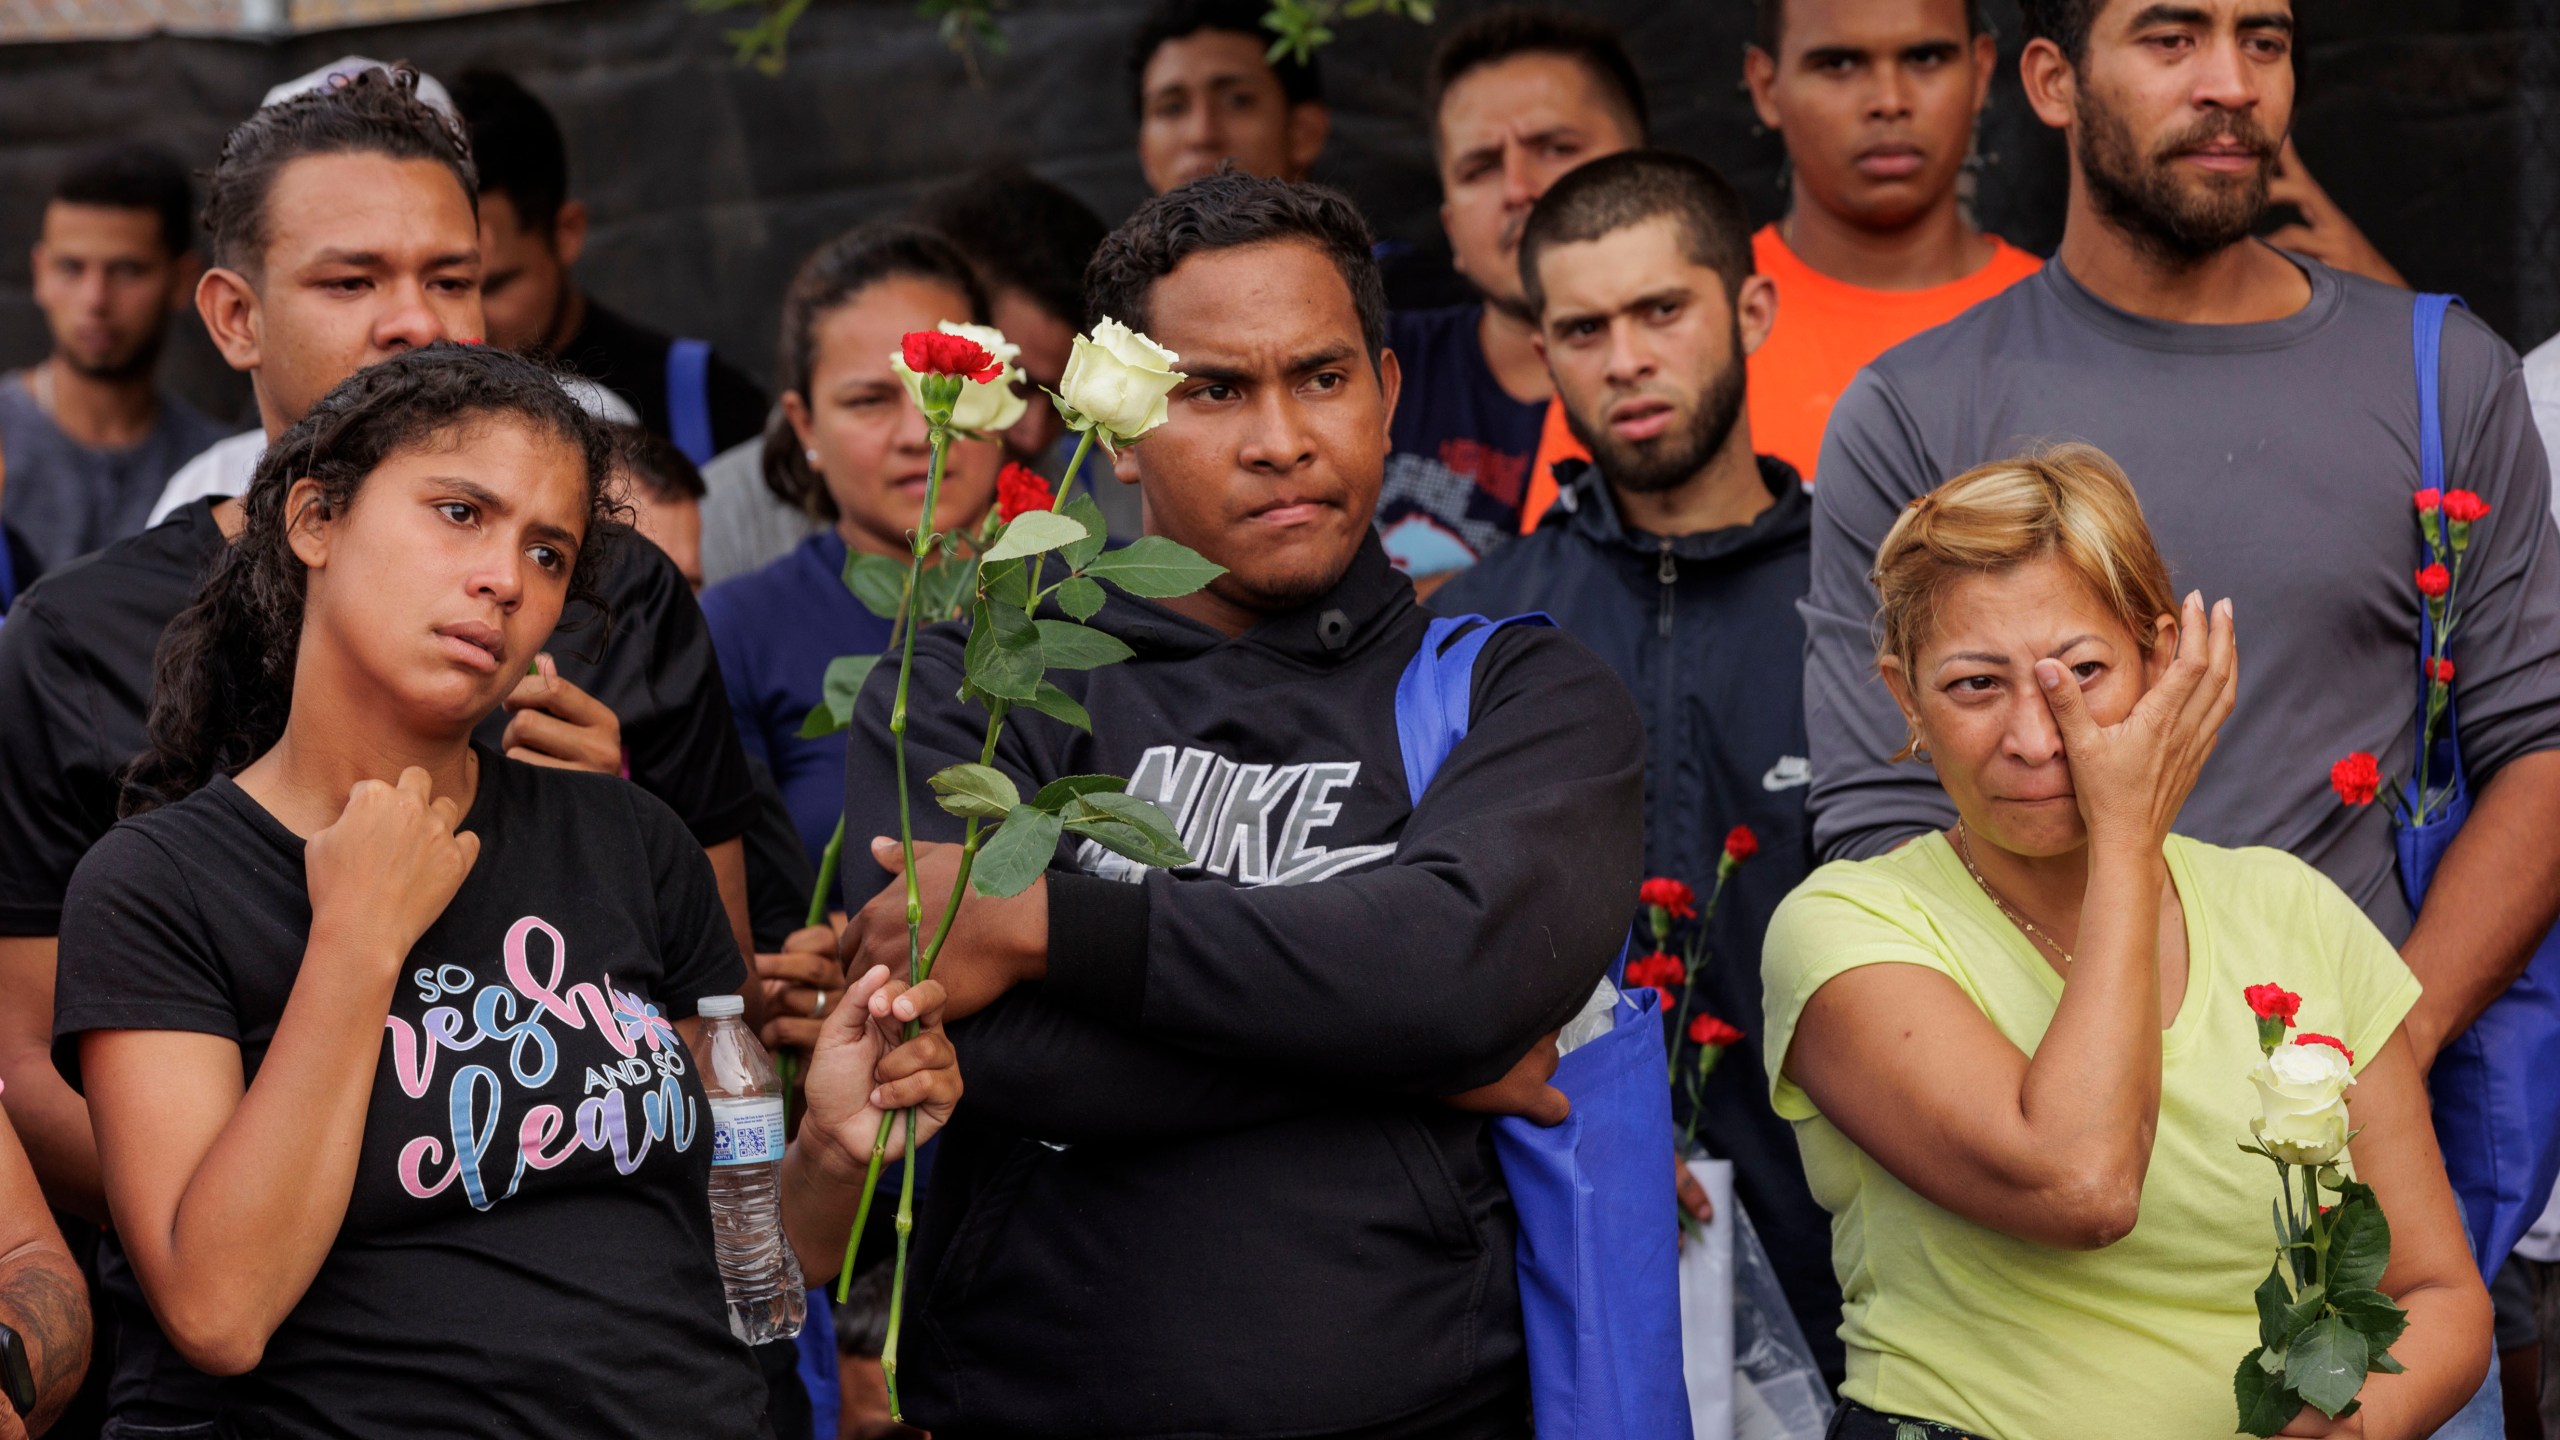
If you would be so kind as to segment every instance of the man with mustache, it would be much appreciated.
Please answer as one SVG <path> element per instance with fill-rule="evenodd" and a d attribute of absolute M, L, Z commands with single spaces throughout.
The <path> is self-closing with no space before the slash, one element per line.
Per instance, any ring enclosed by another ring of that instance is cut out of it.
<path fill-rule="evenodd" d="M 1498 541 L 1516 532 L 1552 388 L 1521 288 L 1517 246 L 1530 209 L 1552 183 L 1582 163 L 1644 143 L 1648 121 L 1642 82 L 1615 33 L 1600 22 L 1561 11 L 1506 7 L 1481 14 L 1450 33 L 1432 57 L 1427 99 L 1443 196 L 1440 214 L 1456 269 L 1483 295 L 1482 302 L 1391 315 L 1388 343 L 1405 365 L 1406 389 L 1394 416 L 1392 454 L 1378 508 L 1378 524 L 1393 562 L 1426 589 L 1463 569 Z"/>
<path fill-rule="evenodd" d="M 943 1140 L 917 1231 L 902 1385 L 909 1419 L 942 1436 L 1509 1440 L 1529 1434 L 1513 1210 L 1485 1130 L 1488 1112 L 1562 1120 L 1551 1033 L 1585 1003 L 1620 946 L 1637 880 L 1641 731 L 1622 690 L 1582 645 L 1545 626 L 1495 632 L 1473 669 L 1469 729 L 1417 802 L 1408 791 L 1394 698 L 1429 624 L 1370 529 L 1399 382 L 1367 227 L 1345 197 L 1321 188 L 1225 173 L 1155 197 L 1106 240 L 1087 275 L 1089 311 L 1122 317 L 1181 356 L 1163 425 L 1117 455 L 1118 478 L 1143 490 L 1147 527 L 1227 568 L 1205 591 L 1158 603 L 1113 590 L 1094 622 L 1135 650 L 1126 664 L 1054 675 L 1092 713 L 1090 732 L 1017 709 L 992 762 L 1033 789 L 1068 774 L 1118 774 L 1180 829 L 1195 862 L 1171 871 L 1139 866 L 1068 835 L 1043 876 L 1014 898 L 970 897 L 934 970 L 968 1020 L 971 1102 Z M 884 664 L 863 692 L 847 761 L 847 826 L 846 897 L 856 908 L 842 952 L 857 964 L 907 945 L 896 818 L 901 803 L 887 724 L 898 676 Z M 906 715 L 909 777 L 981 755 L 984 715 L 957 699 L 964 633 L 955 623 L 919 633 Z M 926 799 L 911 805 L 924 904 L 938 914 L 954 880 L 959 822 Z"/>
<path fill-rule="evenodd" d="M 2426 986 L 2406 1030 L 2426 1064 L 2517 975 L 2560 905 L 2560 536 L 2549 520 L 2549 471 L 2513 351 L 2461 309 L 2446 319 L 2439 370 L 2446 485 L 2477 492 L 2492 509 L 2472 531 L 2455 684 L 2475 809 L 2416 915 L 2403 900 L 2383 807 L 2343 807 L 2326 783 L 2329 764 L 2352 751 L 2377 751 L 2387 774 L 2414 770 L 2419 548 L 2410 498 L 2421 482 L 2409 295 L 2253 239 L 2292 116 L 2294 20 L 2287 0 L 2029 0 L 2022 77 L 2038 116 L 2070 138 L 2069 214 L 2059 254 L 2040 274 L 1879 358 L 1834 407 L 1815 494 L 1806 696 L 1816 840 L 1830 856 L 1870 856 L 1953 817 L 1927 770 L 1890 760 L 1907 738 L 1900 714 L 1873 673 L 1868 567 L 1901 506 L 1952 474 L 2038 439 L 2090 441 L 2122 462 L 2180 585 L 2229 596 L 2254 637 L 2242 699 L 2181 817 L 2180 831 L 2221 845 L 2276 845 L 2317 865 L 2368 910 Z"/>
<path fill-rule="evenodd" d="M 1807 776 L 1800 682 L 1811 501 L 1789 462 L 1756 450 L 1756 430 L 1746 406 L 1746 368 L 1783 315 L 1771 279 L 1754 271 L 1749 223 L 1739 195 L 1708 165 L 1664 151 L 1638 150 L 1598 159 L 1556 183 L 1533 209 L 1521 241 L 1521 278 L 1564 417 L 1598 464 L 1569 460 L 1557 467 L 1564 487 L 1533 533 L 1496 551 L 1433 597 L 1442 614 L 1544 612 L 1603 657 L 1635 697 L 1651 743 L 1646 805 L 1647 872 L 1710 890 L 1727 832 L 1747 824 L 1761 841 L 1760 854 L 1731 877 L 1713 920 L 1691 1012 L 1749 1025 L 1761 1009 L 1758 957 L 1771 912 L 1813 866 L 1802 789 Z M 1828 1219 L 1809 1193 L 1793 1132 L 1767 1102 L 1757 1039 L 1746 1034 L 1705 1081 L 1697 1133 L 1714 1154 L 1735 1162 L 1737 1190 L 1818 1359 L 1835 1381 L 1844 1366 Z M 1706 1208 L 1691 1180 L 1684 1196 L 1693 1214 Z"/>

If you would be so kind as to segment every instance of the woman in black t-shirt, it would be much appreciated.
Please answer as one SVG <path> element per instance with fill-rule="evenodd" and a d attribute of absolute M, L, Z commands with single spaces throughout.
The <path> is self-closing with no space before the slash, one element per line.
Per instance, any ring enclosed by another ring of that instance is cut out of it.
<path fill-rule="evenodd" d="M 55 1033 L 57 1062 L 90 1099 L 111 1213 L 154 1310 L 186 1359 L 221 1376 L 226 1426 L 242 1435 L 765 1436 L 762 1379 L 728 1329 L 709 1216 L 709 1112 L 688 1051 L 699 998 L 736 989 L 744 975 L 705 855 L 666 806 L 621 780 L 506 760 L 469 740 L 595 573 L 607 442 L 542 369 L 494 350 L 438 344 L 370 367 L 339 386 L 270 449 L 247 498 L 248 526 L 163 643 L 150 740 L 124 820 L 80 864 L 65 907 Z M 881 1113 L 915 1105 L 929 1134 L 960 1091 L 932 982 L 910 990 L 878 969 L 858 980 L 821 1035 L 807 1082 L 808 1112 L 781 1172 L 784 1231 L 813 1282 L 836 1268 Z M 926 1032 L 892 1051 L 890 1026 L 918 1017 Z"/>

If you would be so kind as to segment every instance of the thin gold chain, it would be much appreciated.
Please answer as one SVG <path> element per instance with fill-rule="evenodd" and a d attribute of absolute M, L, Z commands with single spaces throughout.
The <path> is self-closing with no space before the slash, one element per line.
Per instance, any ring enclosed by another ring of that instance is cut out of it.
<path fill-rule="evenodd" d="M 1956 828 L 1957 849 L 1961 860 L 1970 875 L 2005 917 L 2032 939 L 2051 949 L 2067 969 L 2074 963 L 2074 957 L 2056 940 L 2011 906 L 1978 869 L 1970 853 L 1969 842 L 1963 820 L 1959 818 Z"/>

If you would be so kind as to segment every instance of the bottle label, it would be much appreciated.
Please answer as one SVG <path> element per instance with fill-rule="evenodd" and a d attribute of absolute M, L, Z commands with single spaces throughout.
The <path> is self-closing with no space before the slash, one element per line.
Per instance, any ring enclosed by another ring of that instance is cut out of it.
<path fill-rule="evenodd" d="M 709 1101 L 712 1118 L 712 1164 L 716 1166 L 774 1163 L 782 1159 L 785 1148 L 784 1104 L 779 1097 L 765 1098 L 714 1098 Z"/>

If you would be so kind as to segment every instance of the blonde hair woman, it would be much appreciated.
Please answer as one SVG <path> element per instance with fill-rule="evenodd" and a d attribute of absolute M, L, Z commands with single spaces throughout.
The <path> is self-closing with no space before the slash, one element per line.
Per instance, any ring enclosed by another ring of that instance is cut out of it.
<path fill-rule="evenodd" d="M 2489 1316 L 2430 1128 L 2422 1078 L 2396 1032 L 2420 988 L 2395 951 L 2342 892 L 2309 866 L 2273 849 L 2227 850 L 2173 834 L 2171 826 L 2236 698 L 2231 606 L 2177 599 L 2128 483 L 2104 454 L 2074 446 L 1976 468 L 1912 503 L 1881 545 L 1872 576 L 1881 600 L 1880 671 L 1912 728 L 1908 754 L 1933 767 L 1962 818 L 1885 857 L 1824 866 L 1781 905 L 1765 942 L 1765 1026 L 1775 1108 L 1794 1121 L 1814 1194 L 1831 1213 L 1849 1361 L 1836 1437 L 1968 1434 L 2007 1440 L 2233 1434 L 2235 1364 L 2258 1341 L 2252 1294 L 2273 1263 L 2273 1171 L 2238 1147 L 2259 1107 L 2247 1076 L 2260 1055 L 2244 987 L 2270 981 L 2302 995 L 2301 1027 L 2342 1037 L 2355 1058 L 2353 1165 L 2391 1217 L 2394 1248 L 2383 1286 L 2411 1315 L 2393 1351 L 2407 1371 L 2370 1379 L 2359 1411 L 2335 1422 L 2306 1408 L 2284 1435 L 2424 1436 L 2472 1395 L 2488 1365 Z"/>

